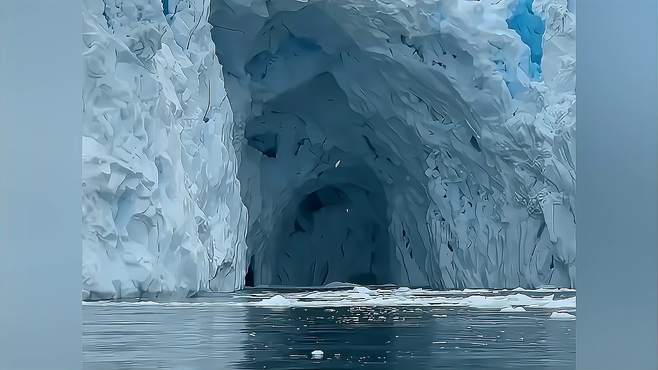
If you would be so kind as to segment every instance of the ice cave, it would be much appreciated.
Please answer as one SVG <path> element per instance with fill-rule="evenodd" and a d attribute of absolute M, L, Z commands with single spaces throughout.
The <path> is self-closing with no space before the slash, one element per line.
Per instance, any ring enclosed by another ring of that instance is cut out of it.
<path fill-rule="evenodd" d="M 428 287 L 437 289 L 575 287 L 575 19 L 567 0 L 442 1 L 438 0 L 104 0 L 88 1 L 83 7 L 86 75 L 83 97 L 83 297 L 87 299 L 195 294 L 200 291 L 230 291 L 250 286 L 320 286 L 333 282 Z"/>
<path fill-rule="evenodd" d="M 351 109 L 347 97 L 331 73 L 322 72 L 263 103 L 261 113 L 248 120 L 244 129 L 246 142 L 238 175 L 244 201 L 250 216 L 246 242 L 253 260 L 255 284 L 313 286 L 322 285 L 332 281 L 426 285 L 427 281 L 417 269 L 407 269 L 405 260 L 413 258 L 414 249 L 410 245 L 411 240 L 422 241 L 417 226 L 401 227 L 398 240 L 393 240 L 389 228 L 390 221 L 408 219 L 411 225 L 415 225 L 413 210 L 419 212 L 422 220 L 426 210 L 414 209 L 408 198 L 397 199 L 395 194 L 408 191 L 421 205 L 429 202 L 417 178 L 424 175 L 422 166 L 422 145 L 408 127 L 389 127 L 376 116 L 364 116 Z M 414 156 L 401 157 L 399 151 L 405 148 Z M 425 251 L 416 248 L 417 258 L 424 258 Z M 410 144 L 391 147 L 407 139 Z M 287 63 L 288 68 L 299 70 L 294 64 Z M 385 127 L 378 132 L 374 130 L 379 124 Z M 281 80 L 289 80 L 291 75 L 284 75 Z"/>

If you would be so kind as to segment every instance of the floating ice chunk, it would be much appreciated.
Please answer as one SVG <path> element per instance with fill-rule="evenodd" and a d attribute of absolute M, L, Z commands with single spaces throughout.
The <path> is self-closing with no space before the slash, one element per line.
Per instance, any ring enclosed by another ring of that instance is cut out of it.
<path fill-rule="evenodd" d="M 350 292 L 349 290 L 348 298 L 357 299 L 362 299 L 367 300 L 372 298 L 372 295 L 376 295 L 376 292 L 366 287 L 359 286 L 355 286 Z"/>
<path fill-rule="evenodd" d="M 554 312 L 550 315 L 549 319 L 554 320 L 575 320 L 576 318 L 576 316 L 565 312 Z"/>
<path fill-rule="evenodd" d="M 405 296 L 412 295 L 413 293 L 411 289 L 407 287 L 401 287 L 392 292 L 394 295 Z"/>
<path fill-rule="evenodd" d="M 557 300 L 553 300 L 542 305 L 541 306 L 541 307 L 546 308 L 575 308 L 576 306 L 576 297 L 572 297 L 570 298 Z"/>
<path fill-rule="evenodd" d="M 488 293 L 492 291 L 488 289 L 467 289 L 469 288 L 465 289 L 459 292 L 466 293 Z"/>
<path fill-rule="evenodd" d="M 352 289 L 352 292 L 357 293 L 359 293 L 371 295 L 376 293 L 376 292 L 366 287 L 361 286 L 357 286 Z"/>
<path fill-rule="evenodd" d="M 295 304 L 296 300 L 292 300 L 277 294 L 277 295 L 274 296 L 263 300 L 259 302 L 257 302 L 257 305 L 264 306 L 291 306 Z"/>
<path fill-rule="evenodd" d="M 312 359 L 322 359 L 324 355 L 324 352 L 321 350 L 317 349 L 313 351 L 312 350 L 311 355 Z"/>
<path fill-rule="evenodd" d="M 510 304 L 505 297 L 489 297 L 476 295 L 463 298 L 460 303 L 459 301 L 456 303 L 470 307 L 479 308 L 489 308 L 493 309 L 497 308 L 499 309 L 504 308 L 509 306 Z"/>
<path fill-rule="evenodd" d="M 507 300 L 513 305 L 524 306 L 536 304 L 537 305 L 541 305 L 546 304 L 553 301 L 554 295 L 550 295 L 542 297 L 532 297 L 522 294 L 515 294 L 506 296 Z"/>
<path fill-rule="evenodd" d="M 515 312 L 526 312 L 526 310 L 522 307 L 518 306 L 520 307 L 506 307 L 500 310 L 500 312 L 514 313 Z"/>

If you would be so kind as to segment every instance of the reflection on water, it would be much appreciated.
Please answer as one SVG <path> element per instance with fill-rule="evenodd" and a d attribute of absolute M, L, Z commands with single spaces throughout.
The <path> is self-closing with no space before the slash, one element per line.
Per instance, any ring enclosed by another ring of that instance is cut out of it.
<path fill-rule="evenodd" d="M 85 370 L 162 369 L 201 370 L 236 369 L 459 369 L 575 369 L 575 321 L 548 320 L 549 311 L 531 307 L 520 313 L 502 313 L 499 308 L 487 309 L 458 306 L 436 306 L 300 307 L 261 307 L 245 304 L 272 296 L 277 292 L 249 290 L 244 292 L 185 300 L 176 303 L 146 304 L 92 304 L 83 306 L 83 349 Z M 311 352 L 317 349 L 324 351 L 323 359 L 311 359 Z"/>

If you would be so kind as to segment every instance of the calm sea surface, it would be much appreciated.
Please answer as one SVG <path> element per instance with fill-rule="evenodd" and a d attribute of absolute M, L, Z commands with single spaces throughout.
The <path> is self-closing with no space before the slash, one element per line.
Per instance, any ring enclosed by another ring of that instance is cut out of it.
<path fill-rule="evenodd" d="M 574 297 L 576 292 L 481 292 L 453 293 L 424 291 L 420 294 L 406 294 L 397 300 L 385 301 L 394 295 L 388 290 L 379 290 L 369 302 L 367 295 L 334 291 L 314 293 L 308 296 L 306 291 L 250 289 L 235 293 L 215 295 L 176 301 L 140 302 L 85 302 L 83 306 L 83 354 L 85 370 L 129 370 L 171 369 L 182 370 L 268 369 L 393 369 L 408 370 L 435 369 L 575 369 L 576 320 L 549 320 L 552 312 L 559 311 L 525 303 L 525 312 L 502 312 L 499 306 L 457 304 L 461 298 L 468 297 L 464 302 L 471 302 L 482 297 L 498 297 L 520 293 L 530 298 L 561 299 Z M 262 301 L 278 294 L 272 306 L 263 305 Z M 313 350 L 324 351 L 321 359 L 310 356 Z M 449 303 L 436 304 L 437 299 L 447 299 Z M 563 310 L 575 315 L 575 308 Z M 292 300 L 279 302 L 283 296 Z"/>

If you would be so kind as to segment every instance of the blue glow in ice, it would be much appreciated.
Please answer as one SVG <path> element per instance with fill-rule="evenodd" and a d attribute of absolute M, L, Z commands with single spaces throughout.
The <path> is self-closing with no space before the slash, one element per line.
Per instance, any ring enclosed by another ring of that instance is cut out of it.
<path fill-rule="evenodd" d="M 530 48 L 531 56 L 530 54 L 529 75 L 533 80 L 537 80 L 541 79 L 541 61 L 543 54 L 543 50 L 542 43 L 545 30 L 545 25 L 542 19 L 533 13 L 532 8 L 533 0 L 520 0 L 513 16 L 506 20 L 510 29 L 514 30 L 518 33 L 522 41 Z"/>

